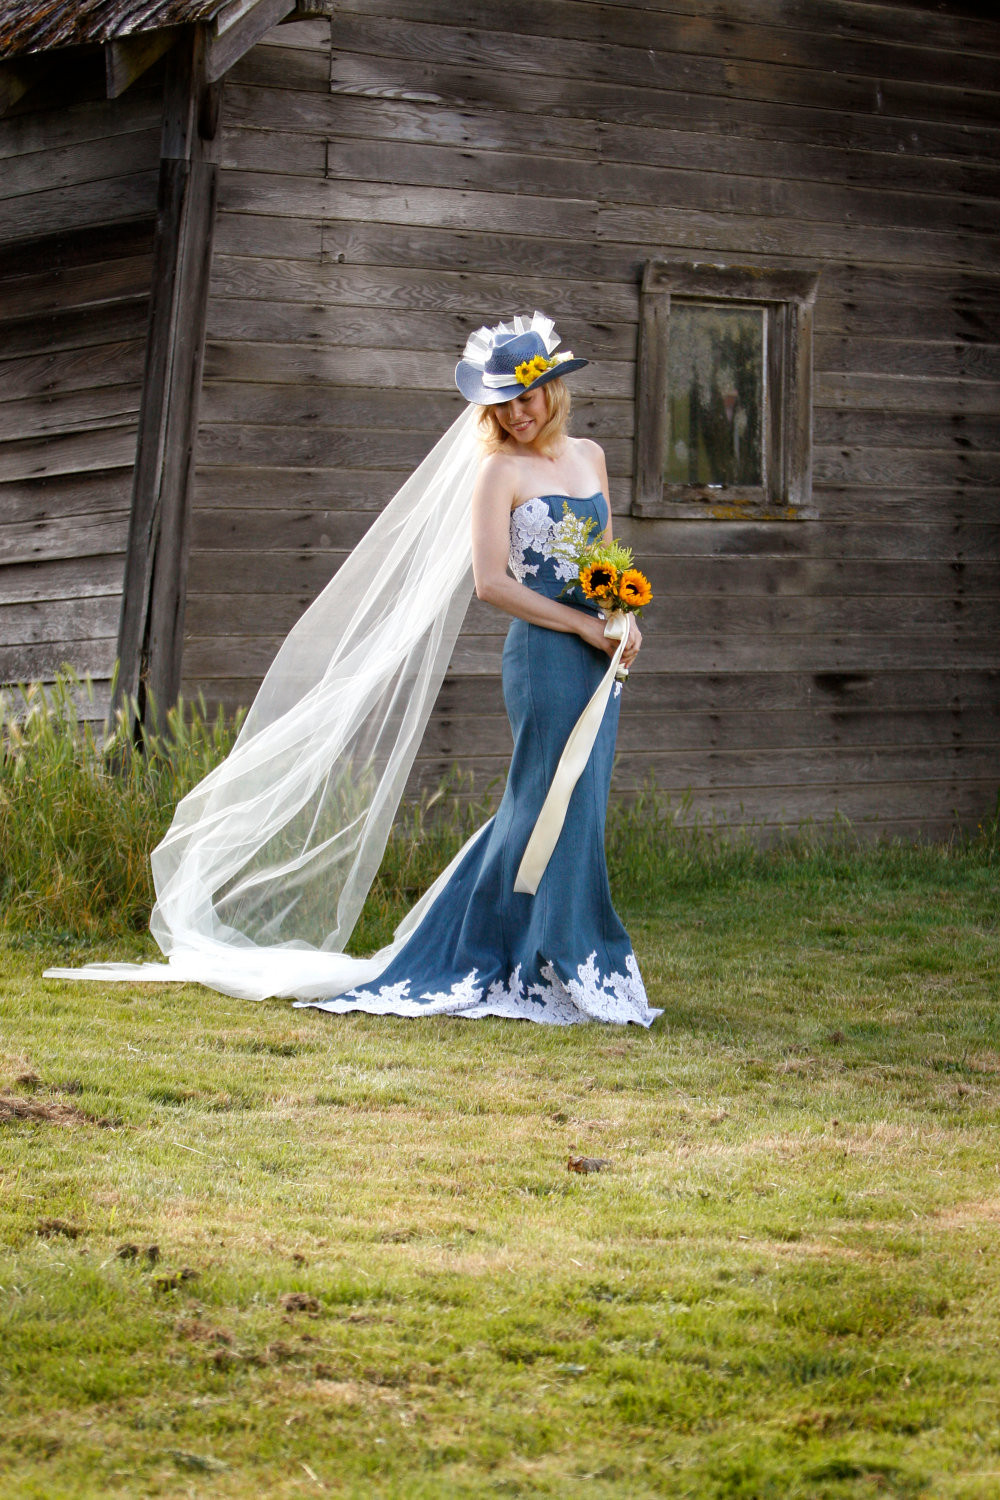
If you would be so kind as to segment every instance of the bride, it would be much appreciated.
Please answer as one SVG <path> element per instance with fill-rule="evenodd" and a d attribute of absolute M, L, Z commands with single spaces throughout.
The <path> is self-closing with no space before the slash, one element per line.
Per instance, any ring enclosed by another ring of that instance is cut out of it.
<path fill-rule="evenodd" d="M 631 944 L 610 900 L 603 839 L 621 692 L 614 671 L 635 661 L 642 639 L 632 616 L 624 636 L 609 638 L 595 604 L 566 587 L 575 570 L 559 553 L 560 529 L 587 520 L 610 540 L 610 508 L 604 455 L 596 443 L 568 435 L 570 394 L 564 378 L 588 362 L 562 352 L 551 320 L 538 313 L 472 334 L 456 370 L 456 381 L 469 406 L 396 496 L 280 648 L 229 757 L 182 801 L 152 861 L 157 897 L 150 928 L 169 962 L 47 971 L 53 977 L 192 980 L 247 999 L 278 995 L 331 1011 L 521 1017 L 559 1025 L 592 1020 L 650 1025 L 658 1012 L 650 1009 Z M 498 813 L 476 833 L 401 924 L 391 944 L 367 960 L 343 952 L 372 880 L 469 599 L 470 567 L 478 596 L 512 616 L 503 651 L 503 690 L 515 746 Z"/>

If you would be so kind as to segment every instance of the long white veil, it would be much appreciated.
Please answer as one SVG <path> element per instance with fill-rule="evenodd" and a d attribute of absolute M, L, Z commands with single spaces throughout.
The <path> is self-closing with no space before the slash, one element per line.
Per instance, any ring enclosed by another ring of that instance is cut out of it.
<path fill-rule="evenodd" d="M 245 999 L 280 995 L 306 1000 L 333 996 L 376 977 L 414 926 L 448 872 L 408 916 L 392 945 L 370 959 L 353 959 L 343 952 L 379 865 L 394 816 L 471 595 L 470 502 L 480 455 L 474 409 L 468 407 L 415 470 L 280 647 L 229 756 L 179 803 L 171 827 L 151 858 L 157 898 L 150 925 L 167 964 L 95 964 L 79 970 L 48 969 L 50 977 L 197 981 Z"/>

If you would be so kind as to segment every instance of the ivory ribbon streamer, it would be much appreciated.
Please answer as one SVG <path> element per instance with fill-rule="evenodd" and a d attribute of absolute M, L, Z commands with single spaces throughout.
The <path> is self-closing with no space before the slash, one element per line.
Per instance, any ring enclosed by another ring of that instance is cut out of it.
<path fill-rule="evenodd" d="M 534 895 L 562 830 L 571 794 L 589 758 L 600 727 L 629 632 L 628 613 L 616 611 L 606 622 L 604 635 L 619 642 L 605 675 L 570 732 L 547 794 L 526 847 L 514 884 L 514 892 Z"/>

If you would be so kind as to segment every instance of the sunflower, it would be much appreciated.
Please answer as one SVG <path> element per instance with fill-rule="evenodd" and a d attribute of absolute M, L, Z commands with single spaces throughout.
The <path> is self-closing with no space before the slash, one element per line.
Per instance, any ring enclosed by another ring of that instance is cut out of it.
<path fill-rule="evenodd" d="M 642 572 L 635 568 L 627 568 L 622 575 L 619 590 L 621 599 L 626 606 L 633 609 L 639 609 L 649 603 L 652 597 L 652 589 L 647 579 Z"/>
<path fill-rule="evenodd" d="M 580 574 L 580 585 L 586 597 L 596 599 L 613 591 L 618 581 L 618 569 L 609 562 L 596 562 L 583 568 Z"/>
<path fill-rule="evenodd" d="M 526 388 L 553 366 L 556 362 L 537 354 L 529 361 L 524 361 L 515 368 L 515 379 Z"/>

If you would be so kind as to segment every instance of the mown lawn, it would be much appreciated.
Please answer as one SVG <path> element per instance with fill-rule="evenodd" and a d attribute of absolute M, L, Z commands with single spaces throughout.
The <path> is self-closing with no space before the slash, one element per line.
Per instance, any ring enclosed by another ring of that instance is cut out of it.
<path fill-rule="evenodd" d="M 650 1033 L 591 1026 L 555 1031 L 514 1023 L 329 1017 L 276 1002 L 255 1006 L 195 989 L 63 984 L 40 979 L 43 966 L 89 956 L 51 933 L 7 933 L 0 958 L 0 1463 L 6 1495 L 29 1496 L 457 1496 L 994 1497 L 1000 1494 L 1000 1057 L 997 871 L 974 852 L 893 850 L 828 859 L 788 856 L 681 870 L 646 899 L 633 884 L 622 903 L 653 1001 L 666 1012 Z M 570 1152 L 608 1160 L 599 1173 L 568 1172 Z"/>

